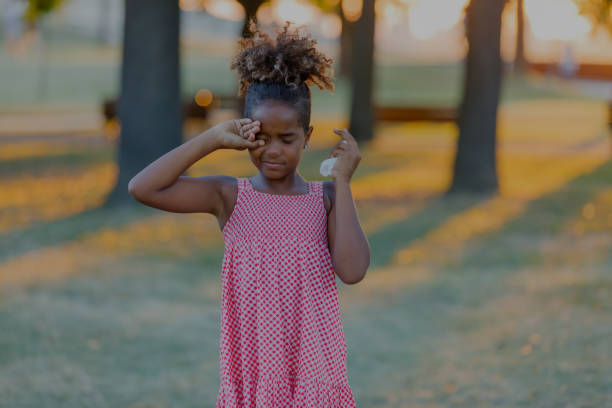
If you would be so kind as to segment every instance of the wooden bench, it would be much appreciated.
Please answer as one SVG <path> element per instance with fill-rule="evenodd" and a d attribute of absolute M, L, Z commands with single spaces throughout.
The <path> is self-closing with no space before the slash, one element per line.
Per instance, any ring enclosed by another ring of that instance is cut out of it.
<path fill-rule="evenodd" d="M 237 108 L 239 100 L 237 96 L 229 95 L 218 95 L 214 94 L 212 102 L 206 106 L 197 105 L 195 98 L 182 102 L 182 111 L 185 119 L 192 118 L 206 119 L 211 110 L 219 108 Z M 117 117 L 118 117 L 118 98 L 103 101 L 102 108 L 103 114 L 106 120 L 109 121 Z"/>
<path fill-rule="evenodd" d="M 457 122 L 458 118 L 458 111 L 456 108 L 442 107 L 407 106 L 406 106 L 379 106 L 375 108 L 375 118 L 379 121 L 402 122 L 424 121 L 439 122 Z"/>

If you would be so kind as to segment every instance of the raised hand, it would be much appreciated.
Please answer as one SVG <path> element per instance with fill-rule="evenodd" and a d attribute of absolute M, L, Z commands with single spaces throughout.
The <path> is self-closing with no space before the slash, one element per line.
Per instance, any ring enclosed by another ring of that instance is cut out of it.
<path fill-rule="evenodd" d="M 218 148 L 223 149 L 233 149 L 240 150 L 256 148 L 266 143 L 262 140 L 255 140 L 255 135 L 260 131 L 260 125 L 259 121 L 254 121 L 249 118 L 242 118 L 240 119 L 234 119 L 223 122 L 215 126 L 214 132 L 217 142 Z"/>
<path fill-rule="evenodd" d="M 350 181 L 351 178 L 361 159 L 361 156 L 357 142 L 347 129 L 341 129 L 341 130 L 334 128 L 335 133 L 342 137 L 342 140 L 337 144 L 328 157 L 336 157 L 338 158 L 332 169 L 332 178 L 335 180 L 340 179 L 338 180 Z"/>

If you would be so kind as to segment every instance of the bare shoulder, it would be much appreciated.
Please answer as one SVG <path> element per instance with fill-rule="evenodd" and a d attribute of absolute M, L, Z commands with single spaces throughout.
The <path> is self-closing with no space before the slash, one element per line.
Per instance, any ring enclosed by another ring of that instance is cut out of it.
<path fill-rule="evenodd" d="M 329 215 L 335 201 L 335 186 L 332 180 L 327 180 L 323 182 L 323 196 L 325 208 L 328 215 Z"/>
<path fill-rule="evenodd" d="M 215 177 L 218 184 L 223 197 L 225 202 L 233 202 L 235 203 L 237 195 L 238 187 L 238 179 L 234 177 L 225 175 L 216 175 L 210 177 Z"/>

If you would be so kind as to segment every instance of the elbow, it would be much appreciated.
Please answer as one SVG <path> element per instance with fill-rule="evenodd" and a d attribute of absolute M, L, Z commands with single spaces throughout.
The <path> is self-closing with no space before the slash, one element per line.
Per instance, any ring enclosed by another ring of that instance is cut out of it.
<path fill-rule="evenodd" d="M 365 274 L 361 276 L 355 279 L 356 278 L 352 278 L 348 280 L 343 280 L 344 283 L 348 285 L 353 285 L 358 283 L 362 280 L 365 275 Z"/>
<path fill-rule="evenodd" d="M 133 177 L 129 182 L 127 188 L 130 195 L 135 199 L 139 201 L 142 201 L 142 193 L 138 187 Z"/>
<path fill-rule="evenodd" d="M 367 250 L 362 251 L 362 256 L 356 256 L 349 258 L 344 258 L 344 259 L 332 256 L 332 263 L 337 274 L 343 282 L 348 285 L 352 285 L 358 283 L 363 280 L 370 265 L 370 248 L 368 243 Z"/>
<path fill-rule="evenodd" d="M 369 265 L 369 258 L 366 263 L 360 266 L 357 266 L 351 269 L 351 275 L 345 274 L 340 275 L 343 282 L 348 285 L 352 285 L 356 284 L 360 282 L 364 279 L 368 269 Z"/>
<path fill-rule="evenodd" d="M 142 192 L 137 189 L 132 182 L 131 180 L 128 184 L 128 192 L 134 199 L 135 200 L 144 204 L 145 204 L 145 200 L 142 194 Z"/>
<path fill-rule="evenodd" d="M 365 269 L 363 272 L 353 277 L 343 279 L 343 282 L 348 285 L 353 285 L 358 283 L 362 281 L 364 278 L 366 274 Z"/>
<path fill-rule="evenodd" d="M 133 177 L 129 182 L 127 187 L 129 194 L 133 196 L 134 197 L 136 197 L 137 191 L 135 185 Z"/>

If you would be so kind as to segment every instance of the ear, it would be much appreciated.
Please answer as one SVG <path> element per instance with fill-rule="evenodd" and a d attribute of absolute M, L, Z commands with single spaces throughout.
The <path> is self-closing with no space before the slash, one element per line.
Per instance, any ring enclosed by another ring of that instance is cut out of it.
<path fill-rule="evenodd" d="M 310 140 L 310 137 L 313 131 L 313 126 L 310 126 L 306 134 L 305 135 L 305 144 L 308 144 Z"/>

